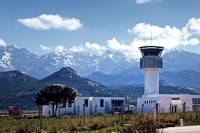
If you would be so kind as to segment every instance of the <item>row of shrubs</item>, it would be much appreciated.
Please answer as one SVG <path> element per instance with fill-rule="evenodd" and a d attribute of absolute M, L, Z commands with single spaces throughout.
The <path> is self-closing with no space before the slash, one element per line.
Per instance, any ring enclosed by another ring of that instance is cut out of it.
<path fill-rule="evenodd" d="M 162 128 L 170 126 L 175 126 L 180 125 L 180 119 L 183 118 L 183 114 L 179 113 L 173 114 L 161 114 L 157 115 L 156 124 L 155 123 L 155 116 L 152 114 L 147 114 L 139 115 L 135 114 L 125 115 L 113 115 L 91 116 L 86 116 L 84 123 L 83 121 L 83 117 L 79 116 L 67 116 L 56 118 L 49 117 L 49 118 L 46 117 L 42 119 L 42 128 L 43 132 L 55 133 L 57 132 L 61 133 L 68 132 L 106 132 L 104 133 L 111 132 L 121 132 L 132 133 L 136 132 L 141 133 L 146 133 L 144 132 L 152 133 L 156 132 L 156 128 Z M 34 133 L 40 132 L 40 122 L 39 117 L 35 116 L 22 116 L 17 118 L 9 117 L 0 117 L 0 133 L 8 133 L 12 132 L 21 133 L 31 133 L 36 132 Z M 184 115 L 184 122 L 186 125 L 197 124 L 200 122 L 200 113 L 193 113 L 191 112 Z"/>

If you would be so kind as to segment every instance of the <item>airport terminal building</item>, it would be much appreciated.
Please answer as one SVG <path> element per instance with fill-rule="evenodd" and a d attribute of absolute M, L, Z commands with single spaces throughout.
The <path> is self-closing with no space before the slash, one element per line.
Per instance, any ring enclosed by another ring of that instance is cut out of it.
<path fill-rule="evenodd" d="M 58 116 L 63 115 L 69 114 L 78 115 L 92 115 L 110 113 L 114 113 L 118 114 L 123 112 L 125 107 L 125 97 L 79 97 L 79 96 L 75 98 L 75 102 L 73 103 L 69 103 L 63 108 L 58 108 L 57 113 Z M 52 107 L 48 105 L 44 105 L 46 106 L 43 106 L 43 113 L 41 113 L 45 116 L 49 116 L 52 115 Z"/>
<path fill-rule="evenodd" d="M 140 98 L 137 99 L 137 107 L 141 114 L 142 113 L 151 113 L 153 112 L 156 107 L 158 111 L 158 112 L 162 113 L 175 112 L 180 112 L 195 111 L 200 110 L 200 95 L 179 94 L 159 94 L 159 70 L 164 67 L 163 66 L 163 61 L 161 56 L 162 52 L 164 49 L 164 47 L 156 46 L 144 46 L 139 48 L 141 52 L 142 56 L 140 60 L 140 68 L 145 71 L 144 72 L 145 77 L 144 90 L 144 95 Z"/>

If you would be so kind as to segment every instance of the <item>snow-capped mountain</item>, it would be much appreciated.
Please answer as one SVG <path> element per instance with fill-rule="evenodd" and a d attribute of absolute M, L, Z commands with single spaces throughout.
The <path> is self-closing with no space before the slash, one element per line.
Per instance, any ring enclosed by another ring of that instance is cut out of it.
<path fill-rule="evenodd" d="M 102 71 L 105 73 L 111 74 L 115 74 L 119 73 L 132 66 L 135 61 L 133 60 L 127 59 L 122 53 L 110 51 L 105 52 L 103 55 L 91 54 L 83 52 L 75 53 L 70 52 L 62 53 L 49 53 L 45 55 L 41 55 L 41 56 L 34 54 L 23 48 L 17 48 L 17 47 L 13 45 L 9 45 L 5 47 L 0 47 L 0 71 L 17 70 L 18 70 L 31 76 L 38 78 L 43 78 L 52 73 L 59 70 L 60 68 L 65 67 L 71 67 L 75 70 L 76 70 L 78 74 L 83 75 L 87 75 L 95 71 Z"/>
<path fill-rule="evenodd" d="M 179 50 L 174 50 L 172 51 L 171 51 L 163 55 L 164 66 L 163 71 L 173 71 L 177 72 L 175 71 L 189 70 L 200 71 L 200 54 L 190 52 Z"/>
<path fill-rule="evenodd" d="M 136 84 L 134 83 L 143 84 L 143 73 L 139 67 L 139 63 L 138 59 L 128 59 L 123 53 L 111 51 L 107 51 L 101 55 L 97 54 L 92 54 L 84 52 L 76 52 L 54 53 L 50 53 L 40 56 L 30 52 L 23 48 L 19 48 L 13 45 L 9 45 L 5 47 L 0 47 L 0 71 L 2 72 L 10 70 L 17 70 L 22 72 L 33 77 L 41 79 L 57 71 L 63 67 L 70 67 L 74 69 L 78 74 L 82 76 L 86 76 L 91 79 L 97 81 L 106 85 L 111 84 Z M 161 71 L 161 73 L 166 71 L 171 72 L 178 72 L 183 70 L 187 70 L 200 71 L 200 54 L 193 53 L 179 50 L 173 50 L 163 55 L 164 68 Z M 99 72 L 104 74 L 108 76 L 99 76 L 99 73 L 94 72 Z M 106 81 L 104 82 L 100 81 Z"/>

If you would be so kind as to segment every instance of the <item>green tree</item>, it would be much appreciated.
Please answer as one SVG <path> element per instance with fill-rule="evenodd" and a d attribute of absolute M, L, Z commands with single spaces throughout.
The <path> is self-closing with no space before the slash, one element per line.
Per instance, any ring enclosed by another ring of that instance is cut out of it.
<path fill-rule="evenodd" d="M 66 86 L 60 85 L 54 84 L 56 85 L 51 85 L 45 88 L 38 93 L 35 97 L 35 103 L 39 106 L 47 105 L 51 105 L 52 107 L 52 112 L 53 116 L 55 116 L 58 108 L 59 106 L 64 107 L 65 107 L 67 103 L 73 103 L 76 97 L 76 92 L 71 88 Z"/>

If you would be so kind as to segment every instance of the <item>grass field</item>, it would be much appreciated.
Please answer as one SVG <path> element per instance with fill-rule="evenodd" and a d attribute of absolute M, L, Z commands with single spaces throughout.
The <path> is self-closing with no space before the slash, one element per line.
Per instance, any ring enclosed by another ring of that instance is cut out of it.
<path fill-rule="evenodd" d="M 173 114 L 159 114 L 157 117 L 157 124 L 155 127 L 155 120 L 153 114 L 135 115 L 137 114 L 119 115 L 112 115 L 90 116 L 86 116 L 85 121 L 82 116 L 66 116 L 54 118 L 52 117 L 46 117 L 42 118 L 42 131 L 45 133 L 61 133 L 74 132 L 85 133 L 89 132 L 100 133 L 123 132 L 130 133 L 138 131 L 138 132 L 145 133 L 145 132 L 152 133 L 156 132 L 156 128 L 161 128 L 169 126 L 180 126 L 180 118 L 184 117 L 182 113 L 175 113 Z M 0 116 L 0 133 L 35 133 L 40 132 L 40 121 L 38 116 L 26 115 L 16 117 Z M 189 125 L 200 124 L 200 113 L 191 112 L 185 114 L 184 123 L 184 124 Z"/>

